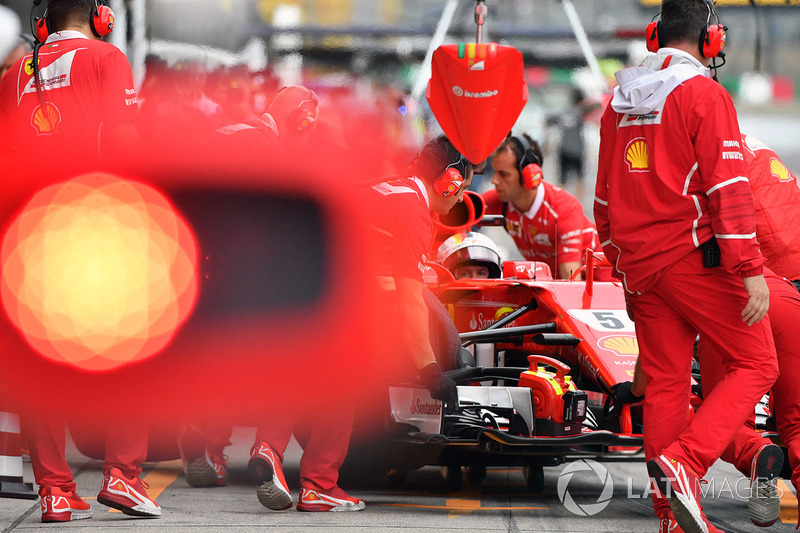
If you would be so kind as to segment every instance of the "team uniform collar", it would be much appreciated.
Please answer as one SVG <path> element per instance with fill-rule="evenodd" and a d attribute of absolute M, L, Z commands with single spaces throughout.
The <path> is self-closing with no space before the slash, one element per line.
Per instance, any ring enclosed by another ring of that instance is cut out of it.
<path fill-rule="evenodd" d="M 519 212 L 528 218 L 534 218 L 540 209 L 544 202 L 545 192 L 544 181 L 537 188 L 536 195 L 533 203 L 530 208 L 527 212 L 523 213 L 516 208 L 513 203 L 509 202 L 511 208 L 515 211 Z"/>
<path fill-rule="evenodd" d="M 420 191 L 425 201 L 427 207 L 430 208 L 430 201 L 427 190 L 424 184 L 420 179 L 415 176 L 409 178 L 416 184 Z"/>
<path fill-rule="evenodd" d="M 682 50 L 677 49 L 675 48 L 665 47 L 658 50 L 657 55 L 662 56 L 672 55 L 688 61 L 696 67 L 700 73 L 710 78 L 710 69 L 702 64 L 692 55 Z"/>
<path fill-rule="evenodd" d="M 89 39 L 89 37 L 78 31 L 72 30 L 62 30 L 64 31 L 55 32 L 49 35 L 45 43 L 45 44 L 49 44 L 69 39 Z"/>

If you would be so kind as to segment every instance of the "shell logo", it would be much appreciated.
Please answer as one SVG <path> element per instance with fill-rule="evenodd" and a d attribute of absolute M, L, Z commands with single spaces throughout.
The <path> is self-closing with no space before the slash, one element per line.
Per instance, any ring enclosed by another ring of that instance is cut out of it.
<path fill-rule="evenodd" d="M 509 313 L 513 312 L 514 310 L 513 308 L 509 307 L 501 307 L 495 312 L 494 316 L 494 320 L 497 321 Z"/>
<path fill-rule="evenodd" d="M 649 152 L 648 147 L 643 137 L 637 137 L 630 141 L 626 147 L 625 158 L 630 172 L 645 172 L 649 171 Z"/>
<path fill-rule="evenodd" d="M 3 238 L 0 250 L 0 298 L 6 314 L 32 348 L 46 358 L 89 371 L 109 370 L 151 357 L 165 347 L 192 311 L 198 292 L 197 245 L 187 224 L 160 193 L 149 186 L 97 172 L 39 190 L 12 223 Z"/>
<path fill-rule="evenodd" d="M 46 102 L 43 107 L 41 104 L 34 109 L 31 119 L 31 125 L 36 131 L 38 135 L 49 135 L 57 133 L 61 118 L 60 112 L 56 106 L 50 102 Z"/>
<path fill-rule="evenodd" d="M 626 356 L 635 356 L 639 354 L 639 350 L 638 339 L 634 336 L 618 336 L 604 337 L 597 343 L 601 348 L 615 352 L 617 355 Z"/>
<path fill-rule="evenodd" d="M 782 182 L 786 182 L 791 181 L 793 177 L 788 170 L 779 159 L 773 157 L 770 160 L 770 170 L 772 175 L 776 177 Z"/>

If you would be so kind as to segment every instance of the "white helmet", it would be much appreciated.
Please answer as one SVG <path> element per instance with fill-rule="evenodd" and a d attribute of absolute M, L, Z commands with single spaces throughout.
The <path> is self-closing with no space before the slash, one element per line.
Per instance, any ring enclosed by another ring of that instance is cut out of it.
<path fill-rule="evenodd" d="M 487 267 L 489 271 L 489 278 L 500 278 L 502 273 L 502 261 L 498 247 L 489 237 L 477 232 L 463 232 L 451 236 L 442 243 L 438 250 L 437 261 L 452 272 L 461 265 L 478 265 Z"/>
<path fill-rule="evenodd" d="M 19 42 L 21 28 L 19 19 L 15 12 L 6 6 L 0 5 L 0 62 L 2 62 L 10 52 L 16 48 Z"/>

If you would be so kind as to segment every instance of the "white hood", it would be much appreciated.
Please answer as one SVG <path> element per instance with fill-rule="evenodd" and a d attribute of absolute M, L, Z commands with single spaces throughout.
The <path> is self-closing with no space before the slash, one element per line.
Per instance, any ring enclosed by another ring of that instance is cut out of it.
<path fill-rule="evenodd" d="M 659 106 L 671 93 L 674 89 L 687 80 L 699 75 L 710 77 L 710 69 L 704 66 L 688 53 L 672 48 L 661 48 L 657 53 L 648 55 L 639 67 L 628 68 L 618 71 L 615 75 L 618 85 L 614 90 L 614 94 L 611 105 L 616 112 L 630 114 L 646 114 L 651 112 Z M 673 56 L 667 68 L 661 69 L 668 56 Z"/>
<path fill-rule="evenodd" d="M 20 41 L 20 21 L 15 12 L 5 6 L 0 5 L 0 62 L 2 62 L 13 49 L 17 46 Z"/>

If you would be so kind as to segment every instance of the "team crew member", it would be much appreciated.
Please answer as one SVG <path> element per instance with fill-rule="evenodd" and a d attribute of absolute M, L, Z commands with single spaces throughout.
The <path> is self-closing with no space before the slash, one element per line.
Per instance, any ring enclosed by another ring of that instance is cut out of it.
<path fill-rule="evenodd" d="M 378 281 L 386 296 L 385 301 L 394 303 L 396 320 L 401 326 L 403 337 L 400 343 L 405 354 L 410 354 L 415 367 L 434 398 L 444 400 L 454 392 L 455 383 L 442 374 L 442 367 L 436 355 L 445 356 L 434 339 L 440 332 L 431 328 L 428 316 L 443 310 L 443 306 L 425 305 L 426 294 L 430 294 L 423 286 L 423 269 L 434 242 L 435 232 L 431 214 L 445 215 L 461 200 L 473 177 L 473 165 L 458 152 L 447 138 L 442 136 L 430 141 L 423 149 L 411 168 L 411 176 L 378 184 L 370 191 L 370 202 L 375 212 L 373 219 L 382 255 L 382 264 Z M 455 329 L 448 316 L 443 325 Z M 434 318 L 433 324 L 440 322 Z"/>
<path fill-rule="evenodd" d="M 767 265 L 774 273 L 792 280 L 800 280 L 800 241 L 797 237 L 797 229 L 800 225 L 800 189 L 796 178 L 783 163 L 776 153 L 760 141 L 749 135 L 742 135 L 742 151 L 748 171 L 748 177 L 753 195 L 755 207 L 757 237 Z"/>
<path fill-rule="evenodd" d="M 780 374 L 772 389 L 772 400 L 780 437 L 789 450 L 793 484 L 797 487 L 800 482 L 800 406 L 794 392 L 800 388 L 800 355 L 796 324 L 800 322 L 800 296 L 786 281 L 784 277 L 800 271 L 800 255 L 797 250 L 800 243 L 794 231 L 800 221 L 800 191 L 795 178 L 773 151 L 752 136 L 742 135 L 742 146 L 755 205 L 757 238 L 765 253 L 766 267 L 781 270 L 783 277 L 771 272 L 765 277 L 770 291 L 770 323 L 779 363 Z M 783 451 L 755 431 L 755 416 L 752 412 L 747 422 L 736 434 L 733 441 L 722 455 L 722 459 L 735 465 L 743 474 L 751 479 L 752 490 L 749 502 L 750 519 L 759 526 L 769 526 L 777 520 L 780 510 L 780 500 L 773 479 L 780 473 L 783 460 Z M 701 338 L 698 347 L 704 392 L 708 393 L 725 375 L 719 346 L 706 338 Z M 640 402 L 645 393 L 646 385 L 637 360 L 634 382 L 628 385 L 632 394 L 619 399 L 625 403 Z"/>
<path fill-rule="evenodd" d="M 281 89 L 268 105 L 267 112 L 252 120 L 219 128 L 212 140 L 217 146 L 222 139 L 224 148 L 234 154 L 240 150 L 251 153 L 276 154 L 281 151 L 305 150 L 309 135 L 313 133 L 318 114 L 319 100 L 315 92 L 303 86 L 289 86 Z M 229 476 L 224 449 L 231 444 L 232 426 L 228 424 L 196 421 L 181 430 L 178 444 L 187 483 L 192 487 L 225 486 Z M 349 440 L 350 430 L 344 427 L 350 423 L 336 420 L 328 430 L 329 434 L 341 434 L 343 439 Z M 258 489 L 259 501 L 269 508 L 290 504 L 292 499 L 277 502 L 262 495 L 266 492 Z M 289 427 L 288 433 L 282 430 L 277 438 L 279 443 L 286 436 L 291 437 L 292 420 L 287 420 L 282 423 L 272 423 L 271 427 Z M 315 448 L 305 450 L 303 458 L 306 465 L 314 463 Z M 336 477 L 331 484 L 329 473 L 318 482 L 325 488 L 336 483 Z M 260 487 L 265 481 L 259 476 L 256 482 Z M 310 479 L 315 479 L 314 474 L 308 473 Z M 311 423 L 318 425 L 324 421 Z"/>
<path fill-rule="evenodd" d="M 124 54 L 115 46 L 102 41 L 102 36 L 110 33 L 109 25 L 113 25 L 113 15 L 107 6 L 97 4 L 95 0 L 51 0 L 42 23 L 37 26 L 39 37 L 43 44 L 35 51 L 38 58 L 37 69 L 33 64 L 33 54 L 28 54 L 12 66 L 10 73 L 0 81 L 0 132 L 7 132 L 0 140 L 0 151 L 14 151 L 17 157 L 35 159 L 40 165 L 58 161 L 59 169 L 92 169 L 98 156 L 105 158 L 124 157 L 139 140 L 135 125 L 138 115 L 138 105 L 130 66 Z"/>
<path fill-rule="evenodd" d="M 0 80 L 0 132 L 7 132 L 5 150 L 14 149 L 14 157 L 27 157 L 39 167 L 64 172 L 68 169 L 96 163 L 99 142 L 102 149 L 112 149 L 108 144 L 117 142 L 128 128 L 133 131 L 137 110 L 131 70 L 124 55 L 115 47 L 102 41 L 101 36 L 110 33 L 113 16 L 110 9 L 91 0 L 50 0 L 39 36 L 45 44 L 37 51 L 39 87 L 31 53 L 16 62 L 7 76 Z M 65 459 L 65 414 L 56 406 L 46 419 L 23 417 L 23 434 L 31 453 L 32 464 L 41 497 L 43 522 L 66 521 L 91 517 L 91 507 L 78 496 L 73 476 Z M 120 419 L 105 422 L 106 436 L 104 479 L 97 501 L 133 516 L 156 517 L 161 515 L 161 508 L 148 497 L 142 481 L 140 463 L 147 459 L 147 424 L 136 422 L 138 416 L 120 407 Z"/>
<path fill-rule="evenodd" d="M 319 98 L 315 92 L 303 86 L 288 86 L 280 89 L 268 106 L 267 111 L 258 117 L 245 122 L 230 125 L 217 129 L 218 133 L 233 138 L 239 143 L 256 148 L 263 148 L 265 142 L 270 144 L 275 148 L 295 144 L 311 132 L 318 116 Z"/>
<path fill-rule="evenodd" d="M 581 266 L 586 248 L 596 249 L 599 245 L 596 228 L 584 213 L 580 202 L 566 191 L 543 180 L 541 168 L 542 154 L 539 145 L 527 135 L 507 137 L 494 153 L 491 162 L 494 173 L 492 180 L 495 189 L 483 193 L 487 214 L 504 214 L 506 231 L 512 236 L 519 251 L 528 260 L 546 262 L 557 278 L 566 279 Z"/>
<path fill-rule="evenodd" d="M 657 512 L 669 528 L 669 510 L 686 533 L 716 531 L 699 508 L 700 478 L 721 454 L 759 400 L 777 378 L 778 368 L 768 318 L 769 291 L 762 273 L 763 260 L 755 236 L 752 196 L 747 181 L 736 114 L 728 93 L 710 77 L 709 61 L 720 53 L 724 38 L 712 5 L 705 0 L 663 0 L 660 21 L 647 31 L 658 52 L 647 57 L 640 67 L 618 71 L 614 97 L 601 122 L 601 145 L 595 204 L 595 218 L 603 248 L 625 290 L 639 336 L 641 367 L 649 387 L 644 402 L 644 436 L 648 470 L 666 499 L 654 496 Z M 688 427 L 685 412 L 691 390 L 688 375 L 694 339 L 699 332 L 722 345 L 726 377 L 707 397 Z M 717 240 L 720 255 L 712 245 Z"/>
<path fill-rule="evenodd" d="M 771 391 L 778 433 L 788 450 L 793 486 L 800 487 L 800 405 L 796 392 L 800 386 L 800 339 L 796 327 L 800 320 L 800 295 L 784 278 L 797 280 L 800 276 L 800 241 L 795 230 L 800 222 L 800 191 L 795 177 L 772 150 L 752 136 L 742 135 L 742 147 L 755 206 L 757 237 L 766 261 L 766 266 L 777 274 L 768 273 L 767 280 L 770 292 L 770 305 L 769 318 L 780 369 L 780 374 Z M 752 492 L 749 502 L 749 513 L 752 523 L 763 527 L 771 525 L 777 520 L 780 512 L 780 499 L 773 480 L 780 472 L 783 461 L 782 450 L 755 432 L 754 412 L 746 424 L 739 430 L 722 457 L 751 479 Z M 698 349 L 701 365 L 703 392 L 710 391 L 724 376 L 724 370 L 719 357 L 720 346 L 709 339 L 701 337 Z"/>
<path fill-rule="evenodd" d="M 380 228 L 378 245 L 382 251 L 382 283 L 391 285 L 391 293 L 396 294 L 400 319 L 408 336 L 404 351 L 413 355 L 416 367 L 420 369 L 434 396 L 444 398 L 456 385 L 442 375 L 428 337 L 428 311 L 423 298 L 422 267 L 424 256 L 432 244 L 434 233 L 430 210 L 445 214 L 461 198 L 471 178 L 472 168 L 445 138 L 439 138 L 425 146 L 413 167 L 415 176 L 379 184 L 370 190 L 365 198 L 374 223 Z M 337 485 L 339 470 L 347 454 L 355 410 L 354 406 L 337 403 L 335 417 L 328 411 L 317 413 L 310 427 L 294 433 L 304 450 L 300 466 L 301 490 L 297 509 L 303 511 L 360 511 L 366 507 L 363 500 L 348 495 Z M 277 412 L 278 420 L 259 426 L 247 469 L 259 484 L 257 493 L 262 505 L 275 510 L 286 509 L 292 505 L 292 499 L 282 472 L 283 455 L 293 431 L 293 426 L 281 420 L 281 414 Z M 444 173 L 447 179 L 436 179 Z M 388 292 L 384 302 L 391 300 Z"/>

